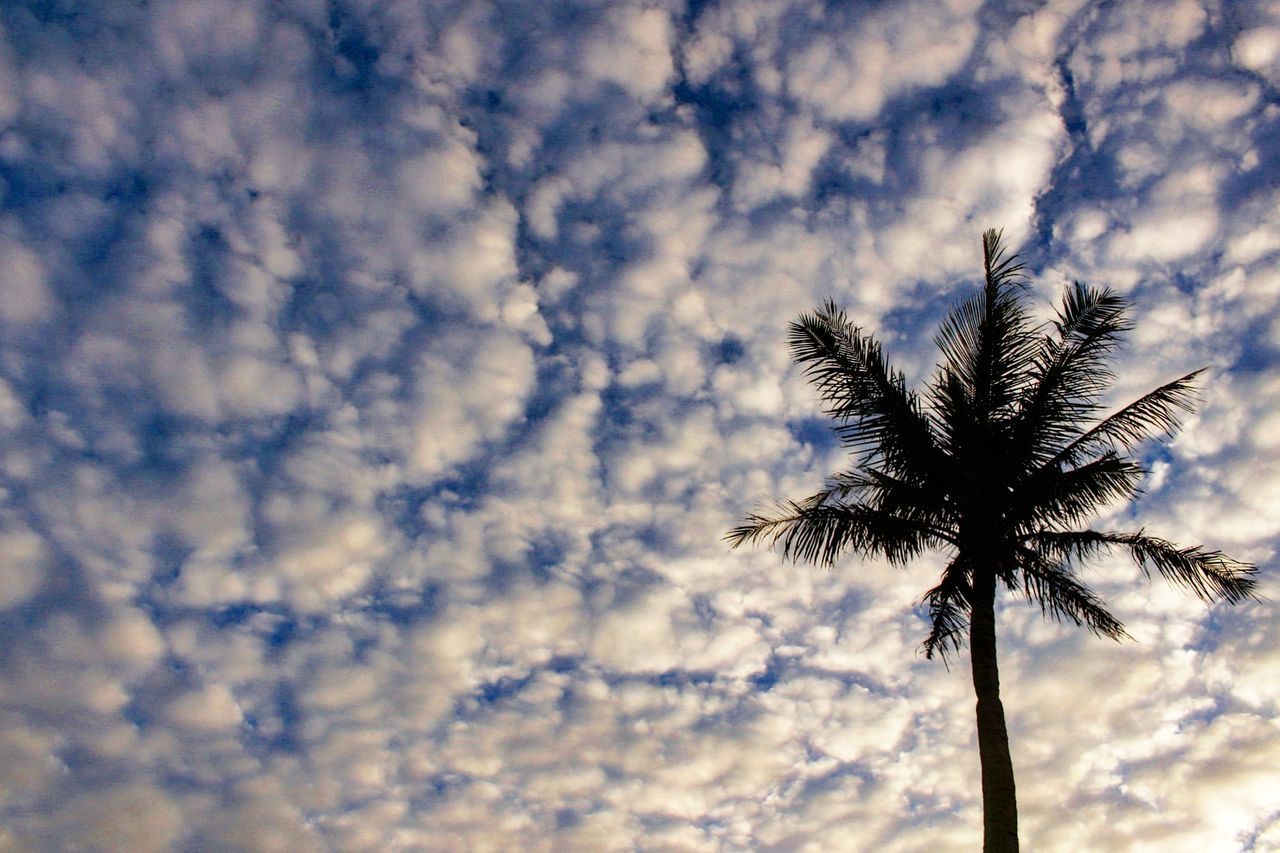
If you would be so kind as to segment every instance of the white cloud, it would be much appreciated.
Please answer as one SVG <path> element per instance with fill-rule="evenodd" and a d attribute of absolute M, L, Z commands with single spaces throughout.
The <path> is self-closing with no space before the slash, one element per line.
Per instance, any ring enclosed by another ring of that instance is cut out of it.
<path fill-rule="evenodd" d="M 1064 128 L 1058 114 L 1039 101 L 1034 92 L 1017 92 L 1005 100 L 1011 115 L 998 129 L 949 154 L 937 136 L 938 131 L 928 126 L 921 128 L 919 174 L 922 188 L 899 220 L 893 223 L 879 240 L 886 261 L 904 272 L 914 266 L 922 275 L 936 263 L 949 273 L 966 274 L 973 266 L 973 234 L 989 226 L 1002 227 L 1009 244 L 1016 245 L 1024 239 L 1034 215 L 1034 200 L 1040 189 L 1046 185 L 1063 145 Z"/>
<path fill-rule="evenodd" d="M 42 795 L 61 774 L 62 766 L 55 756 L 60 742 L 58 734 L 52 730 L 23 726 L 20 721 L 8 717 L 0 730 L 0 808 L 14 808 L 30 802 Z"/>
<path fill-rule="evenodd" d="M 480 184 L 479 159 L 471 147 L 459 140 L 450 140 L 446 148 L 425 152 L 398 165 L 398 185 L 403 186 L 411 199 L 419 204 L 423 210 L 436 215 L 449 215 L 463 210 L 471 201 Z"/>
<path fill-rule="evenodd" d="M 0 607 L 8 608 L 22 604 L 39 592 L 45 581 L 49 567 L 50 555 L 48 546 L 44 539 L 21 522 L 14 522 L 0 527 L 0 561 Z"/>
<path fill-rule="evenodd" d="M 745 208 L 769 201 L 778 196 L 801 196 L 809 190 L 813 171 L 833 141 L 829 132 L 802 120 L 793 119 L 784 123 L 790 126 L 779 145 L 781 151 L 775 162 L 744 162 L 735 181 L 735 200 Z"/>
<path fill-rule="evenodd" d="M 534 381 L 534 360 L 530 348 L 513 335 L 499 331 L 475 332 L 448 332 L 432 342 L 417 367 L 414 383 L 417 412 L 411 424 L 413 440 L 411 460 L 414 470 L 426 476 L 438 476 L 450 466 L 466 459 L 482 442 L 498 438 L 506 427 L 520 417 Z"/>
<path fill-rule="evenodd" d="M 184 694 L 170 702 L 167 708 L 167 716 L 175 727 L 196 732 L 219 732 L 231 729 L 240 724 L 243 718 L 240 710 L 231 692 L 225 685 L 207 684 L 202 689 Z"/>
<path fill-rule="evenodd" d="M 320 850 L 324 849 L 315 829 L 291 799 L 291 794 L 276 777 L 261 776 L 238 782 L 233 794 L 222 808 L 214 810 L 208 821 L 216 844 L 234 849 L 247 849 L 269 853 Z"/>
<path fill-rule="evenodd" d="M 666 588 L 642 593 L 637 600 L 610 612 L 596 627 L 592 645 L 592 654 L 606 666 L 624 671 L 660 672 L 674 668 L 682 661 L 678 644 L 680 633 L 678 622 L 693 623 L 693 614 L 689 601 L 676 590 Z"/>
<path fill-rule="evenodd" d="M 1259 26 L 1242 31 L 1237 37 L 1233 45 L 1235 54 L 1240 64 L 1249 69 L 1265 76 L 1270 80 L 1275 80 L 1277 76 L 1277 62 L 1280 58 L 1280 28 L 1272 26 Z"/>
<path fill-rule="evenodd" d="M 55 816 L 60 831 L 54 837 L 87 849 L 126 849 L 159 853 L 172 847 L 184 834 L 181 808 L 163 789 L 144 783 L 131 783 L 100 791 L 86 792 L 63 806 Z"/>
<path fill-rule="evenodd" d="M 889 100 L 917 88 L 939 85 L 960 69 L 974 45 L 979 30 L 972 19 L 976 6 L 965 1 L 925 7 L 874 10 L 849 22 L 846 32 L 819 35 L 787 64 L 786 73 L 790 93 L 810 104 L 821 116 L 837 120 L 867 121 L 877 116 Z"/>
<path fill-rule="evenodd" d="M 416 252 L 412 258 L 415 287 L 431 294 L 456 293 L 456 299 L 487 319 L 495 313 L 494 299 L 499 286 L 516 274 L 514 239 L 516 212 L 506 203 L 492 203 L 480 209 L 474 220 L 455 225 L 443 246 L 433 246 L 428 250 Z"/>
<path fill-rule="evenodd" d="M 27 247 L 5 235 L 0 235 L 0 267 L 4 272 L 4 286 L 0 293 L 0 319 L 19 326 L 30 324 L 46 319 L 53 309 L 53 300 L 48 283 L 48 275 L 45 266 L 38 256 Z"/>
<path fill-rule="evenodd" d="M 1273 24 L 1259 7 L 1226 24 L 1195 3 L 1052 4 L 1027 15 L 969 4 L 856 7 L 738 2 L 685 10 L 662 5 L 325 4 L 287 1 L 99 8 L 74 18 L 6 19 L 0 149 L 5 165 L 0 366 L 0 606 L 6 631 L 0 697 L 0 846 L 51 848 L 422 849 L 754 849 L 966 849 L 981 831 L 972 696 L 963 656 L 953 672 L 916 654 L 926 627 L 915 606 L 941 568 L 937 554 L 903 571 L 851 558 L 830 572 L 783 564 L 775 553 L 727 552 L 721 535 L 763 497 L 807 494 L 845 457 L 823 434 L 818 403 L 785 349 L 786 322 L 830 294 L 877 337 L 912 379 L 928 375 L 935 317 L 978 273 L 978 233 L 1002 224 L 1033 265 L 1035 298 L 1071 277 L 1115 285 L 1135 298 L 1137 327 L 1120 359 L 1118 400 L 1201 364 L 1213 364 L 1201 415 L 1159 456 L 1145 502 L 1105 518 L 1267 563 L 1275 555 L 1277 347 L 1272 111 L 1262 93 L 1274 73 Z M 1116 558 L 1086 573 L 1141 642 L 1115 646 L 1050 622 L 1019 601 L 1000 609 L 1002 673 L 1029 849 L 1213 849 L 1276 835 L 1265 772 L 1276 763 L 1276 621 L 1266 606 L 1209 609 Z"/>
<path fill-rule="evenodd" d="M 621 86 L 638 99 L 647 101 L 657 99 L 664 93 L 673 72 L 670 51 L 671 24 L 668 12 L 660 8 L 636 8 L 620 5 L 612 8 L 609 21 L 601 37 L 589 39 L 582 53 L 582 69 L 589 77 Z"/>
<path fill-rule="evenodd" d="M 378 562 L 387 554 L 387 535 L 377 519 L 358 515 L 335 514 L 324 519 L 321 525 L 288 531 L 288 543 L 268 566 L 261 567 L 260 571 L 278 579 L 288 586 L 287 595 L 294 606 L 306 611 L 318 611 L 327 608 L 335 600 L 353 595 L 368 583 Z"/>

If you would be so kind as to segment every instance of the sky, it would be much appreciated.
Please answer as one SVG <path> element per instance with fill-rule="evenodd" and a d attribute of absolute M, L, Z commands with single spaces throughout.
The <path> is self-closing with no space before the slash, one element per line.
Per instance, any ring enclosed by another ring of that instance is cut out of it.
<path fill-rule="evenodd" d="M 1261 566 L 1263 602 L 1210 607 L 1113 559 L 1084 572 L 1136 639 L 1120 645 L 1050 621 L 1017 597 L 998 607 L 1002 673 L 1025 848 L 1040 851 L 1280 851 L 1280 628 L 1273 568 L 1280 527 L 1280 2 L 949 0 L 945 2 L 326 0 L 17 1 L 0 4 L 0 850 L 248 851 L 927 851 L 976 849 L 982 825 L 972 690 L 964 654 L 949 668 L 918 653 L 941 554 L 899 569 L 851 556 L 830 571 L 724 545 L 723 534 L 768 497 L 808 495 L 847 460 L 784 345 L 787 323 L 833 297 L 915 382 L 930 375 L 935 323 L 978 280 L 982 229 L 997 226 L 1030 267 L 1029 303 L 1042 315 L 1071 279 L 1112 287 L 1133 301 L 1135 328 L 1117 359 L 1116 404 L 1203 365 L 1202 407 L 1170 444 L 1141 451 L 1151 472 L 1139 503 L 1105 507 L 1098 524 L 1216 548 Z"/>

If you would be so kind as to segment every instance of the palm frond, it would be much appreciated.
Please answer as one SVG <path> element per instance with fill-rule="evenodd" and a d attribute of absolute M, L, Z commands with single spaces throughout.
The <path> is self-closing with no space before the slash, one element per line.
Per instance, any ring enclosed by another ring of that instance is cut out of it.
<path fill-rule="evenodd" d="M 827 482 L 826 487 L 820 494 L 824 502 L 831 501 L 839 501 L 843 502 L 864 500 L 868 494 L 876 490 L 877 484 L 876 472 L 872 469 L 862 470 L 856 470 L 838 472 L 830 477 Z"/>
<path fill-rule="evenodd" d="M 942 449 L 953 458 L 959 458 L 965 455 L 965 448 L 972 440 L 976 430 L 973 406 L 972 390 L 958 374 L 947 368 L 943 367 L 938 369 L 929 388 L 930 418 Z"/>
<path fill-rule="evenodd" d="M 1006 256 L 999 231 L 989 230 L 983 236 L 984 287 L 980 292 L 963 300 L 949 313 L 940 326 L 935 341 L 943 355 L 939 376 L 933 384 L 931 400 L 936 407 L 949 408 L 947 397 L 954 406 L 958 390 L 972 412 L 971 428 L 981 430 L 1008 419 L 1025 384 L 1034 357 L 1036 340 L 1021 304 L 1019 291 L 1023 282 L 1023 266 L 1015 256 Z"/>
<path fill-rule="evenodd" d="M 1003 240 L 1003 229 L 990 228 L 984 231 L 982 239 L 985 279 L 989 286 L 1002 286 L 1021 282 L 1024 278 L 1025 265 L 1020 261 L 1017 255 L 1007 255 Z"/>
<path fill-rule="evenodd" d="M 795 361 L 804 366 L 805 375 L 817 388 L 823 399 L 826 412 L 838 421 L 836 431 L 845 445 L 855 452 L 868 456 L 867 462 L 879 457 L 896 468 L 921 466 L 936 457 L 936 442 L 915 394 L 906 390 L 904 377 L 889 366 L 877 341 L 850 323 L 844 313 L 829 299 L 818 312 L 802 314 L 791 326 L 788 342 Z"/>
<path fill-rule="evenodd" d="M 1126 317 L 1128 302 L 1107 288 L 1098 289 L 1076 282 L 1066 292 L 1052 324 L 1053 332 L 1041 339 L 1031 372 L 1032 381 L 1020 404 L 1015 452 L 1020 460 L 1041 464 L 1059 449 L 1081 434 L 1084 424 L 1097 410 L 1097 400 L 1115 378 L 1106 361 L 1117 345 L 1121 334 L 1132 327 Z"/>
<path fill-rule="evenodd" d="M 1024 266 L 1004 248 L 1000 231 L 989 230 L 982 235 L 984 286 L 950 310 L 935 338 L 942 357 L 921 397 L 907 388 L 904 375 L 890 366 L 877 339 L 854 325 L 831 300 L 791 324 L 788 341 L 792 356 L 816 388 L 843 444 L 853 453 L 853 467 L 828 479 L 822 490 L 801 501 L 784 501 L 752 514 L 725 536 L 732 546 L 766 544 L 779 548 L 787 559 L 830 565 L 850 552 L 903 564 L 927 548 L 943 548 L 955 555 L 935 587 L 924 595 L 932 626 L 921 648 L 929 658 L 961 649 L 975 608 L 974 576 L 981 579 L 982 608 L 990 604 L 986 583 L 994 578 L 1040 605 L 1044 614 L 1116 640 L 1127 636 L 1122 625 L 1074 573 L 1075 565 L 1109 548 L 1124 548 L 1148 577 L 1154 572 L 1208 600 L 1242 601 L 1256 596 L 1256 567 L 1199 547 L 1184 548 L 1148 535 L 1075 530 L 1105 505 L 1137 495 L 1144 468 L 1128 455 L 1139 443 L 1174 433 L 1182 416 L 1194 410 L 1196 371 L 1169 382 L 1103 418 L 1101 401 L 1116 379 L 1108 363 L 1122 335 L 1131 329 L 1126 300 L 1110 290 L 1074 283 L 1064 294 L 1052 321 L 1033 327 L 1022 305 Z"/>
<path fill-rule="evenodd" d="M 824 502 L 855 500 L 875 510 L 891 514 L 897 517 L 926 523 L 942 529 L 951 529 L 954 525 L 953 509 L 947 501 L 945 491 L 938 490 L 935 480 L 909 480 L 878 469 L 868 467 L 864 469 L 837 473 L 828 479 L 825 490 L 814 497 Z"/>
<path fill-rule="evenodd" d="M 963 647 L 972 605 L 972 589 L 966 572 L 958 558 L 952 561 L 944 571 L 938 584 L 925 593 L 920 602 L 928 604 L 931 626 L 929 633 L 920 647 L 927 659 L 932 659 L 936 652 L 946 663 L 948 653 L 959 651 Z"/>
<path fill-rule="evenodd" d="M 1206 602 L 1221 599 L 1234 604 L 1258 596 L 1256 589 L 1257 566 L 1230 558 L 1219 551 L 1207 551 L 1198 546 L 1182 548 L 1166 540 L 1142 533 L 1118 533 L 1087 530 L 1054 532 L 1042 531 L 1027 538 L 1041 553 L 1083 560 L 1112 547 L 1124 547 L 1136 563 L 1149 577 L 1152 567 L 1168 581 L 1189 590 Z"/>
<path fill-rule="evenodd" d="M 1138 492 L 1141 479 L 1146 472 L 1143 466 L 1110 450 L 1101 456 L 1071 470 L 1042 469 L 1012 493 L 1010 511 L 1013 518 L 1022 527 L 1057 527 L 1077 524 L 1095 514 L 1097 510 L 1114 501 L 1131 498 Z"/>
<path fill-rule="evenodd" d="M 935 343 L 944 355 L 945 365 L 960 381 L 968 397 L 972 399 L 981 380 L 981 365 L 983 342 L 983 325 L 987 315 L 987 294 L 982 290 L 960 300 L 943 319 L 935 336 Z"/>
<path fill-rule="evenodd" d="M 1071 286 L 1065 290 L 1053 324 L 1061 341 L 1098 339 L 1101 335 L 1113 340 L 1116 334 L 1131 330 L 1133 326 L 1127 318 L 1129 302 L 1123 297 L 1107 287 L 1097 288 L 1078 281 L 1073 281 Z"/>
<path fill-rule="evenodd" d="M 1028 601 L 1039 605 L 1043 613 L 1060 621 L 1069 621 L 1078 626 L 1085 626 L 1096 635 L 1118 640 L 1130 637 L 1121 622 L 1106 609 L 1098 596 L 1072 576 L 1064 564 L 1056 564 L 1030 548 L 1022 548 L 1019 552 L 1019 574 L 1024 594 Z"/>
<path fill-rule="evenodd" d="M 773 513 L 750 513 L 743 524 L 732 529 L 724 538 L 735 548 L 748 543 L 767 542 L 772 548 L 780 544 L 785 559 L 829 566 L 850 551 L 868 555 L 877 553 L 896 565 L 905 563 L 928 547 L 949 544 L 950 533 L 924 522 L 902 517 L 861 504 L 828 503 L 823 499 L 825 493 L 820 493 L 802 502 L 784 501 L 776 503 Z"/>
<path fill-rule="evenodd" d="M 1194 412 L 1196 403 L 1195 380 L 1204 370 L 1196 370 L 1161 386 L 1127 405 L 1079 436 L 1059 451 L 1046 465 L 1071 464 L 1099 448 L 1106 447 L 1128 450 L 1147 440 L 1157 439 L 1173 434 L 1180 425 L 1180 415 Z"/>

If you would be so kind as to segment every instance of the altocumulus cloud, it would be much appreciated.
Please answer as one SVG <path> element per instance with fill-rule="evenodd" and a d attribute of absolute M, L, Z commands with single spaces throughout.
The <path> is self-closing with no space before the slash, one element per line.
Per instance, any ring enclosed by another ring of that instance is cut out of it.
<path fill-rule="evenodd" d="M 913 606 L 940 565 L 927 559 L 905 573 L 854 560 L 827 574 L 761 554 L 726 554 L 720 537 L 760 495 L 803 493 L 841 460 L 781 342 L 786 321 L 831 294 L 876 333 L 916 378 L 932 364 L 931 326 L 977 270 L 980 230 L 1000 224 L 1032 265 L 1042 299 L 1072 276 L 1115 287 L 1136 301 L 1137 327 L 1120 365 L 1121 395 L 1208 363 L 1203 409 L 1172 446 L 1152 456 L 1147 498 L 1114 518 L 1268 565 L 1280 534 L 1280 223 L 1280 6 L 1205 2 L 837 4 L 772 2 L 506 3 L 200 0 L 144 4 L 4 3 L 0 25 L 0 846 L 41 849 L 450 850 L 812 849 L 909 851 L 970 848 L 980 832 L 968 675 L 920 659 L 923 615 Z M 1029 850 L 1280 850 L 1279 618 L 1267 603 L 1219 613 L 1105 562 L 1090 575 L 1140 641 L 1118 647 L 1054 625 L 1013 600 L 1001 613 L 1008 705 Z"/>

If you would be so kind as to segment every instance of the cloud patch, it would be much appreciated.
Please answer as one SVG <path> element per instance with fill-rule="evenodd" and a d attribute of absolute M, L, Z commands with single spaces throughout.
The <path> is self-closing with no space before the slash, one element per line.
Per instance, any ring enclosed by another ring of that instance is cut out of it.
<path fill-rule="evenodd" d="M 851 558 L 828 573 L 726 548 L 720 538 L 761 497 L 804 494 L 845 460 L 783 343 L 787 321 L 829 295 L 848 308 L 914 381 L 929 376 L 936 319 L 975 280 L 980 230 L 1001 225 L 1029 263 L 1037 311 L 1072 277 L 1112 286 L 1134 299 L 1136 327 L 1119 363 L 1118 400 L 1208 363 L 1201 413 L 1169 447 L 1151 451 L 1147 498 L 1114 519 L 1271 565 L 1275 552 L 1279 233 L 1275 227 L 1277 20 L 1264 7 L 1213 16 L 1193 2 L 1053 6 L 721 4 L 335 4 L 244 2 L 0 11 L 0 533 L 0 846 L 51 848 L 421 849 L 526 846 L 539 849 L 943 849 L 971 847 L 981 828 L 968 676 L 921 660 L 919 597 L 938 574 L 937 556 L 901 571 Z M 1264 780 L 1278 760 L 1275 619 L 1267 605 L 1208 610 L 1114 562 L 1100 562 L 1088 575 L 1141 641 L 1116 647 L 1062 628 L 1012 598 L 1000 609 L 1001 647 L 1026 846 L 1043 850 L 1269 849 L 1279 831 Z"/>

